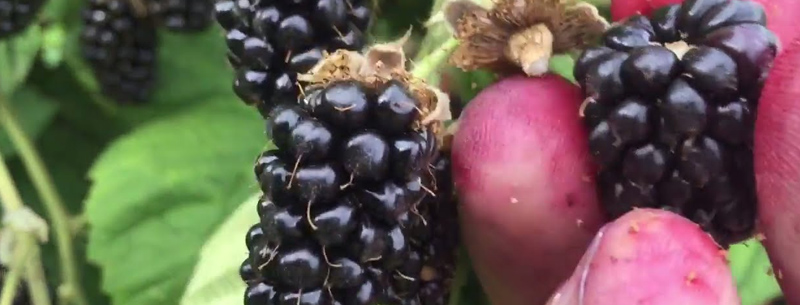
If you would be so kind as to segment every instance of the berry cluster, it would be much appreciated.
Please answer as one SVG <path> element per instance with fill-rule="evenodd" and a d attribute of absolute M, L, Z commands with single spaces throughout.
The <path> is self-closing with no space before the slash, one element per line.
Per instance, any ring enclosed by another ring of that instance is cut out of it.
<path fill-rule="evenodd" d="M 45 0 L 0 0 L 0 39 L 7 38 L 21 32 L 29 26 L 34 20 L 39 12 L 46 2 Z"/>
<path fill-rule="evenodd" d="M 662 8 L 650 18 L 637 15 L 611 27 L 604 35 L 604 45 L 587 49 L 578 60 L 574 72 L 586 97 L 581 113 L 590 131 L 590 150 L 600 168 L 599 183 L 604 207 L 613 218 L 635 207 L 662 207 L 671 209 L 700 223 L 723 244 L 740 240 L 750 235 L 754 227 L 756 204 L 752 155 L 754 119 L 761 88 L 776 54 L 777 38 L 765 27 L 766 17 L 759 4 L 743 0 L 689 0 L 681 4 Z"/>
<path fill-rule="evenodd" d="M 326 52 L 332 52 L 339 49 L 360 50 L 365 44 L 364 32 L 368 25 L 372 10 L 359 0 L 303 0 L 281 1 L 224 0 L 216 3 L 216 19 L 226 32 L 226 39 L 229 50 L 228 60 L 237 71 L 233 86 L 235 92 L 247 105 L 255 105 L 265 117 L 278 100 L 295 99 L 299 93 L 299 88 L 295 84 L 298 73 L 305 73 L 319 61 Z"/>
<path fill-rule="evenodd" d="M 255 174 L 264 194 L 257 209 L 261 221 L 248 231 L 246 242 L 250 255 L 242 264 L 241 276 L 248 285 L 244 304 L 340 304 L 345 305 L 444 304 L 451 276 L 457 232 L 448 156 L 439 152 L 439 144 L 431 127 L 418 126 L 420 103 L 413 93 L 401 81 L 391 80 L 376 87 L 354 80 L 338 80 L 320 88 L 304 90 L 305 96 L 297 103 L 279 103 L 268 113 L 267 130 L 277 148 L 262 153 L 256 161 Z"/>
<path fill-rule="evenodd" d="M 168 30 L 178 32 L 185 32 L 189 33 L 202 31 L 208 28 L 213 22 L 213 0 L 146 0 L 150 14 L 154 15 L 157 23 L 164 26 Z"/>
<path fill-rule="evenodd" d="M 83 12 L 84 27 L 82 31 L 81 41 L 83 56 L 91 66 L 96 78 L 100 82 L 101 90 L 105 95 L 118 102 L 126 104 L 131 103 L 140 103 L 147 100 L 155 82 L 157 42 L 156 28 L 151 19 L 144 15 L 143 11 L 137 10 L 129 0 L 90 0 L 88 6 Z"/>
<path fill-rule="evenodd" d="M 137 104 L 145 102 L 149 99 L 156 81 L 158 36 L 157 27 L 162 25 L 169 30 L 184 32 L 197 32 L 208 27 L 212 20 L 212 3 L 208 0 L 89 0 L 88 5 L 83 12 L 83 25 L 81 43 L 84 58 L 90 65 L 104 95 L 121 104 Z"/>

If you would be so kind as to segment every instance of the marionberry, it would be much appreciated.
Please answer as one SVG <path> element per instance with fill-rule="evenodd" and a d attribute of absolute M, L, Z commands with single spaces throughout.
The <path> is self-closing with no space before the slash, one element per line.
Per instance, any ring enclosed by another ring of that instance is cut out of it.
<path fill-rule="evenodd" d="M 580 111 L 589 131 L 588 145 L 592 156 L 600 171 L 597 178 L 602 205 L 609 216 L 617 217 L 636 207 L 659 207 L 672 210 L 696 221 L 723 245 L 739 241 L 751 235 L 756 217 L 755 180 L 751 161 L 755 114 L 763 83 L 769 73 L 778 48 L 777 37 L 766 26 L 766 14 L 758 4 L 742 0 L 688 0 L 682 3 L 659 8 L 650 16 L 636 15 L 621 21 L 606 32 L 602 46 L 586 49 L 577 61 L 573 72 L 586 98 Z"/>
<path fill-rule="evenodd" d="M 212 5 L 209 0 L 160 0 L 167 2 L 158 5 L 159 19 L 169 27 L 187 30 L 203 28 L 204 17 L 213 15 L 222 29 L 227 32 L 229 59 L 236 71 L 235 88 L 237 94 L 246 104 L 255 106 L 265 119 L 274 106 L 293 101 L 303 95 L 297 82 L 297 74 L 309 72 L 323 57 L 325 53 L 332 53 L 338 49 L 359 50 L 366 44 L 365 33 L 371 17 L 371 8 L 360 1 L 344 0 L 309 0 L 275 1 L 221 0 Z M 249 87 L 242 71 L 252 71 L 269 79 L 258 78 L 260 84 Z M 207 15 L 203 14 L 207 10 L 214 10 Z"/>
<path fill-rule="evenodd" d="M 105 96 L 121 104 L 137 104 L 147 102 L 155 86 L 157 41 L 155 22 L 148 16 L 136 11 L 127 0 L 91 0 L 83 11 L 83 26 L 80 38 L 83 57 L 89 64 L 96 79 L 99 83 L 101 91 Z"/>

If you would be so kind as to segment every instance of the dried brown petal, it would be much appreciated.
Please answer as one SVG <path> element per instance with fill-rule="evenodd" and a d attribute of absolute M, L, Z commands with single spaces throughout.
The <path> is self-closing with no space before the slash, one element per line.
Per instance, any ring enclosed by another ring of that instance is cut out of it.
<path fill-rule="evenodd" d="M 406 57 L 403 51 L 404 44 L 408 39 L 408 33 L 404 37 L 396 41 L 372 46 L 363 54 L 355 51 L 339 50 L 325 57 L 307 73 L 298 75 L 298 81 L 302 82 L 309 88 L 324 87 L 332 82 L 343 80 L 355 80 L 370 88 L 375 89 L 381 88 L 391 80 L 398 80 L 407 86 L 409 90 L 420 102 L 421 117 L 416 123 L 415 129 L 426 126 L 432 129 L 439 139 L 438 143 L 442 143 L 444 132 L 443 122 L 451 119 L 449 96 L 438 89 L 428 84 L 424 80 L 414 77 L 405 67 Z"/>
<path fill-rule="evenodd" d="M 608 26 L 608 22 L 601 17 L 594 6 L 575 0 L 499 0 L 490 11 L 465 0 L 460 0 L 448 4 L 445 9 L 446 19 L 455 31 L 454 35 L 461 43 L 451 57 L 451 62 L 458 67 L 467 70 L 482 68 L 488 68 L 500 73 L 507 73 L 522 70 L 529 75 L 539 75 L 546 72 L 546 64 L 552 55 L 563 53 L 582 48 L 598 39 Z"/>

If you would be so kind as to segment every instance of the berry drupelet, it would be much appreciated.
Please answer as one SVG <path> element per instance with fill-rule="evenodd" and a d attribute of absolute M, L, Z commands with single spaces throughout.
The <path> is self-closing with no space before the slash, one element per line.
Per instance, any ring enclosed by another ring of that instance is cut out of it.
<path fill-rule="evenodd" d="M 155 82 L 157 50 L 157 34 L 154 22 L 145 12 L 134 7 L 129 0 L 90 0 L 83 12 L 84 27 L 81 34 L 81 43 L 83 55 L 91 67 L 103 93 L 112 100 L 122 104 L 136 104 L 145 102 L 149 97 Z"/>
<path fill-rule="evenodd" d="M 216 20 L 226 32 L 225 38 L 229 49 L 228 60 L 236 71 L 233 89 L 246 104 L 256 106 L 265 118 L 278 101 L 295 99 L 300 94 L 297 84 L 297 74 L 307 72 L 328 53 L 338 49 L 359 50 L 365 45 L 365 31 L 369 23 L 371 11 L 367 5 L 367 0 L 272 0 L 266 1 L 244 0 L 222 0 L 215 4 Z"/>
<path fill-rule="evenodd" d="M 46 2 L 45 0 L 0 0 L 0 39 L 8 38 L 21 32 L 27 28 L 36 18 L 36 17 Z"/>
<path fill-rule="evenodd" d="M 213 22 L 213 18 L 214 0 L 146 0 L 149 12 L 154 15 L 159 25 L 163 25 L 167 30 L 184 33 L 189 33 L 202 31 L 208 28 Z"/>
<path fill-rule="evenodd" d="M 752 157 L 754 119 L 762 85 L 770 69 L 778 47 L 777 38 L 765 27 L 766 17 L 760 5 L 744 0 L 690 0 L 662 8 L 649 17 L 637 15 L 612 26 L 603 37 L 604 45 L 586 49 L 576 63 L 574 73 L 586 97 L 580 113 L 590 131 L 589 147 L 600 170 L 598 178 L 604 207 L 611 217 L 616 217 L 635 207 L 662 207 L 678 212 L 702 225 L 722 244 L 737 242 L 752 235 L 756 215 L 756 202 Z"/>
<path fill-rule="evenodd" d="M 288 97 L 273 106 L 266 119 L 267 133 L 276 147 L 260 154 L 255 163 L 254 171 L 263 194 L 257 209 L 260 220 L 245 235 L 249 255 L 242 264 L 240 274 L 248 285 L 244 299 L 245 304 L 399 305 L 403 304 L 440 305 L 447 300 L 457 241 L 456 213 L 448 156 L 441 151 L 442 118 L 436 114 L 439 103 L 447 104 L 446 95 L 414 79 L 406 72 L 391 76 L 377 72 L 364 74 L 348 70 L 340 74 L 324 68 L 305 75 L 314 78 L 302 88 L 301 98 Z M 355 52 L 340 50 L 321 61 L 323 66 L 342 67 L 341 63 L 371 58 Z"/>

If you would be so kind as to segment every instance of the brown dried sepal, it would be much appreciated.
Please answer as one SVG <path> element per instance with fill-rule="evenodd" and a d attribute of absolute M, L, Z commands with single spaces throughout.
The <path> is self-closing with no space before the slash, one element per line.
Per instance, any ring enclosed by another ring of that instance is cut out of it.
<path fill-rule="evenodd" d="M 608 22 L 600 16 L 596 8 L 589 4 L 575 0 L 498 0 L 492 9 L 487 9 L 467 0 L 458 0 L 448 4 L 445 8 L 445 16 L 460 44 L 451 57 L 451 62 L 456 66 L 465 70 L 487 68 L 499 73 L 515 73 L 522 69 L 526 74 L 534 76 L 543 74 L 547 69 L 547 63 L 553 54 L 561 54 L 581 49 L 597 40 L 608 27 Z"/>
<path fill-rule="evenodd" d="M 403 51 L 403 46 L 409 36 L 408 34 L 397 41 L 373 46 L 363 53 L 340 49 L 331 54 L 327 54 L 318 64 L 307 73 L 298 75 L 298 81 L 302 82 L 306 89 L 322 88 L 336 81 L 354 80 L 359 82 L 367 88 L 374 90 L 379 90 L 392 80 L 400 81 L 419 102 L 420 117 L 415 123 L 413 127 L 416 131 L 428 127 L 437 135 L 439 147 L 444 141 L 445 131 L 444 122 L 452 119 L 449 96 L 437 88 L 428 84 L 423 80 L 412 75 L 406 68 L 406 57 Z"/>

